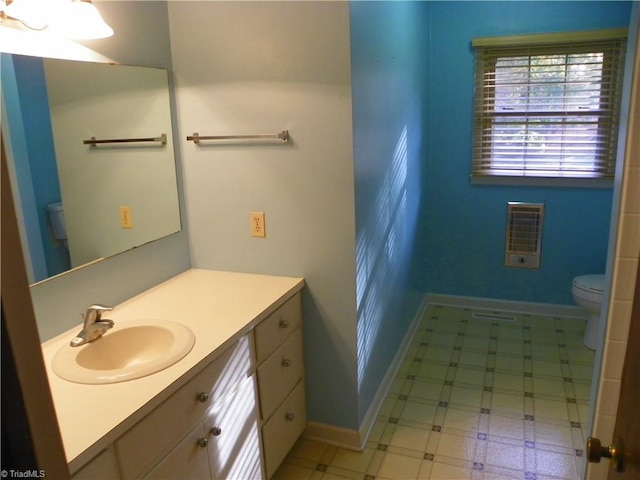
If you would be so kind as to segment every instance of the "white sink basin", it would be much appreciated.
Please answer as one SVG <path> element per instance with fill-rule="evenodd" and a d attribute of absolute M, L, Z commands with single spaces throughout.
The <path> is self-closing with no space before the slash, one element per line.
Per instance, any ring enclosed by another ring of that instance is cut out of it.
<path fill-rule="evenodd" d="M 164 369 L 176 363 L 190 352 L 195 342 L 195 337 L 192 331 L 182 324 L 163 320 L 151 319 L 118 323 L 101 337 L 80 347 L 63 346 L 54 356 L 52 366 L 55 373 L 60 377 L 75 383 L 92 384 L 104 384 L 121 382 L 146 376 Z"/>

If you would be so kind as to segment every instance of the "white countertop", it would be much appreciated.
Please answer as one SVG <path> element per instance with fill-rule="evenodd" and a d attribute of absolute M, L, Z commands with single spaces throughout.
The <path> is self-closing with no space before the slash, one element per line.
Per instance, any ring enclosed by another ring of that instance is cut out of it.
<path fill-rule="evenodd" d="M 223 351 L 226 346 L 230 345 L 302 288 L 305 280 L 298 278 L 225 272 L 197 269 L 191 269 L 118 305 L 105 317 L 114 320 L 116 326 L 132 320 L 149 319 L 163 319 L 184 323 L 194 332 L 196 339 L 193 349 L 180 361 L 164 370 L 142 378 L 120 383 L 101 385 L 88 385 L 73 383 L 60 378 L 51 370 L 51 361 L 56 352 L 73 338 L 81 328 L 81 324 L 41 344 L 68 464 L 72 472 L 98 453 Z"/>

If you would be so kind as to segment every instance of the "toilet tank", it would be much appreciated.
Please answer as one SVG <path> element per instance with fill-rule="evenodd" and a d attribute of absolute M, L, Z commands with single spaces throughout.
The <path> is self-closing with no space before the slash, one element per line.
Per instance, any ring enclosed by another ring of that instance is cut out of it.
<path fill-rule="evenodd" d="M 61 202 L 58 202 L 47 205 L 47 209 L 50 223 L 53 231 L 54 237 L 59 240 L 63 240 L 67 239 L 66 229 L 65 224 L 63 207 Z"/>

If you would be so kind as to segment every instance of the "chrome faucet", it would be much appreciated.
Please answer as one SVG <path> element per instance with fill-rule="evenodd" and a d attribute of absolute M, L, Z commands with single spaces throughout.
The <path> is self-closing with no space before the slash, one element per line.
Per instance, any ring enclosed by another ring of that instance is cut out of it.
<path fill-rule="evenodd" d="M 70 343 L 71 347 L 77 347 L 93 341 L 101 336 L 114 325 L 114 321 L 107 319 L 102 319 L 102 314 L 105 312 L 112 311 L 113 307 L 104 306 L 104 305 L 95 304 L 88 307 L 83 317 L 84 319 L 84 323 L 83 328 Z"/>

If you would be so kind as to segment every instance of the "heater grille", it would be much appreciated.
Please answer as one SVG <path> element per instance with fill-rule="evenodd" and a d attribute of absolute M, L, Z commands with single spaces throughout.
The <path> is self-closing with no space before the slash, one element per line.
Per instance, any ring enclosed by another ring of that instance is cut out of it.
<path fill-rule="evenodd" d="M 539 204 L 516 202 L 508 202 L 506 238 L 505 265 L 511 267 L 536 268 L 540 268 L 541 248 L 542 230 L 544 211 L 544 204 Z"/>

